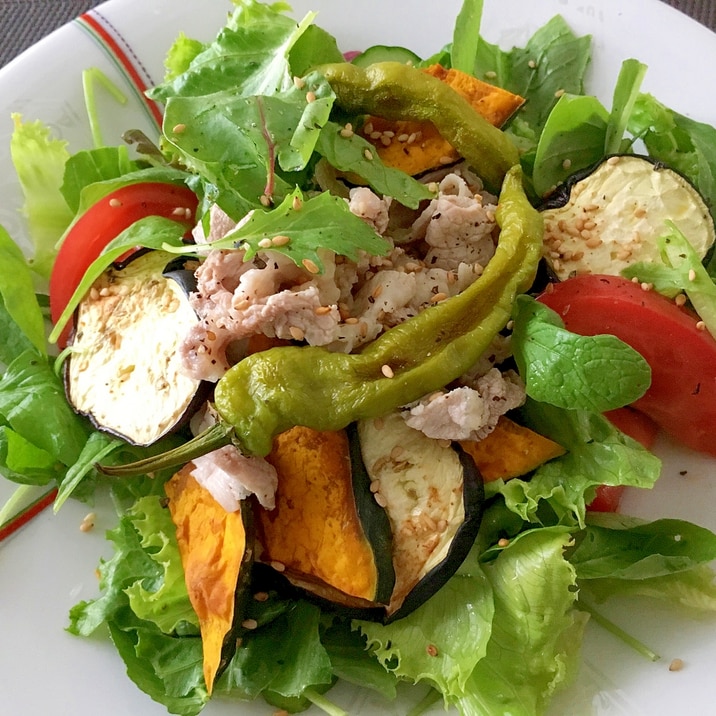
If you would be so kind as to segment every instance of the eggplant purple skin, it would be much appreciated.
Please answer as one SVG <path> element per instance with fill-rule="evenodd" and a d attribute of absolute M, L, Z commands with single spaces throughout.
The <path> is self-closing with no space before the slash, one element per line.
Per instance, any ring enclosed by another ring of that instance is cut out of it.
<path fill-rule="evenodd" d="M 169 262 L 163 271 L 162 275 L 175 281 L 182 289 L 187 298 L 192 291 L 196 290 L 197 284 L 194 269 L 185 268 L 189 262 L 196 262 L 196 258 L 189 256 L 178 256 Z M 187 426 L 192 417 L 211 396 L 213 389 L 213 383 L 201 380 L 191 401 L 183 414 L 166 435 L 173 434 Z M 75 412 L 86 417 L 95 429 L 126 441 L 130 444 L 135 444 L 125 436 L 98 423 L 92 415 L 76 410 L 70 400 L 69 369 L 70 358 L 63 364 L 63 387 L 68 398 L 68 402 Z M 152 249 L 140 248 L 124 259 L 112 263 L 112 267 L 116 270 L 122 270 L 140 257 L 152 251 Z M 72 330 L 68 339 L 68 346 L 74 342 L 77 310 Z"/>

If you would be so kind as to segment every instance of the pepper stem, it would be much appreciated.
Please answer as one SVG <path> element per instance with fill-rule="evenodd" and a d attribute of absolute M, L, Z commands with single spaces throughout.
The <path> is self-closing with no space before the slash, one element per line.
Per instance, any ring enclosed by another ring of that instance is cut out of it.
<path fill-rule="evenodd" d="M 96 469 L 103 474 L 114 477 L 132 477 L 151 473 L 155 471 L 186 464 L 193 459 L 201 456 L 232 443 L 231 437 L 234 429 L 226 423 L 219 422 L 182 445 L 166 452 L 134 462 L 121 465 L 95 465 Z"/>

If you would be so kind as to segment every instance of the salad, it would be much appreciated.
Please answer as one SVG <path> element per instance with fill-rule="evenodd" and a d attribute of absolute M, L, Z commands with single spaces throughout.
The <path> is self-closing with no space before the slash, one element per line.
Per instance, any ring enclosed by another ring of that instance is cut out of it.
<path fill-rule="evenodd" d="M 698 601 L 708 607 L 711 599 L 710 573 L 705 570 L 712 557 L 712 537 L 706 532 L 683 523 L 657 522 L 647 526 L 633 523 L 628 518 L 586 517 L 585 506 L 594 496 L 595 487 L 610 482 L 614 488 L 625 484 L 649 487 L 658 475 L 658 462 L 643 449 L 613 429 L 598 413 L 640 399 L 648 381 L 644 377 L 649 373 L 642 359 L 627 351 L 621 343 L 590 348 L 591 356 L 596 355 L 597 376 L 588 376 L 587 389 L 566 388 L 573 392 L 562 396 L 555 381 L 554 371 L 550 374 L 549 361 L 531 351 L 546 341 L 547 345 L 554 345 L 555 336 L 564 337 L 558 322 L 541 307 L 551 299 L 545 298 L 543 304 L 527 298 L 515 302 L 516 295 L 530 286 L 534 277 L 534 270 L 524 269 L 532 259 L 530 238 L 538 219 L 525 200 L 520 188 L 523 177 L 535 203 L 541 203 L 536 190 L 541 180 L 549 188 L 571 176 L 573 169 L 591 167 L 593 161 L 601 160 L 606 141 L 603 138 L 594 158 L 582 159 L 582 166 L 573 166 L 563 158 L 558 163 L 539 160 L 546 156 L 550 160 L 561 155 L 548 143 L 539 148 L 535 127 L 539 127 L 540 118 L 526 111 L 516 114 L 507 126 L 513 142 L 522 149 L 522 173 L 510 171 L 508 181 L 503 187 L 495 180 L 495 172 L 503 174 L 515 162 L 504 160 L 513 156 L 505 149 L 490 155 L 494 146 L 502 146 L 493 131 L 489 141 L 485 166 L 478 157 L 468 169 L 455 157 L 437 163 L 446 165 L 431 180 L 421 183 L 408 181 L 406 176 L 399 176 L 400 191 L 391 191 L 405 201 L 409 210 L 411 201 L 427 203 L 438 202 L 466 187 L 490 223 L 496 200 L 502 194 L 502 216 L 497 202 L 497 222 L 502 226 L 500 241 L 494 255 L 500 258 L 505 247 L 523 252 L 518 262 L 505 261 L 497 277 L 503 280 L 507 275 L 512 281 L 498 283 L 497 304 L 507 300 L 508 310 L 504 318 L 492 310 L 496 304 L 491 302 L 484 316 L 470 322 L 452 308 L 461 304 L 440 295 L 450 291 L 437 290 L 423 303 L 431 306 L 431 310 L 414 317 L 422 323 L 411 322 L 412 318 L 398 325 L 421 325 L 421 331 L 411 332 L 409 328 L 397 332 L 386 330 L 389 326 L 378 327 L 380 336 L 390 336 L 365 342 L 370 346 L 360 352 L 362 369 L 376 364 L 381 374 L 378 385 L 398 377 L 407 387 L 391 394 L 381 388 L 371 406 L 351 417 L 364 419 L 358 433 L 377 429 L 375 419 L 384 420 L 383 412 L 376 412 L 375 402 L 384 410 L 388 406 L 390 410 L 414 402 L 425 392 L 433 393 L 446 383 L 451 382 L 466 371 L 455 368 L 455 375 L 439 373 L 447 360 L 431 361 L 433 350 L 439 350 L 436 343 L 430 343 L 430 322 L 419 317 L 440 315 L 440 325 L 453 321 L 461 328 L 460 333 L 489 330 L 491 340 L 507 322 L 512 311 L 512 353 L 528 396 L 517 398 L 516 405 L 504 400 L 511 414 L 518 418 L 517 424 L 533 428 L 536 433 L 551 437 L 563 449 L 568 442 L 566 454 L 555 457 L 553 453 L 541 469 L 538 464 L 520 468 L 515 478 L 505 474 L 469 501 L 465 496 L 462 513 L 456 510 L 463 526 L 469 523 L 474 512 L 481 513 L 477 521 L 480 530 L 473 548 L 465 533 L 474 541 L 476 534 L 459 529 L 449 535 L 452 544 L 458 544 L 459 559 L 450 544 L 446 545 L 449 557 L 437 565 L 458 573 L 437 590 L 436 583 L 447 579 L 444 572 L 438 578 L 432 569 L 425 569 L 417 583 L 429 588 L 418 589 L 417 597 L 409 588 L 406 599 L 393 610 L 391 601 L 387 621 L 396 612 L 401 617 L 384 626 L 385 613 L 377 621 L 370 618 L 368 612 L 320 611 L 315 599 L 307 597 L 305 591 L 295 592 L 272 576 L 255 578 L 249 593 L 255 598 L 242 616 L 240 633 L 233 633 L 234 624 L 229 625 L 233 643 L 225 661 L 207 678 L 206 649 L 202 658 L 196 615 L 182 578 L 180 554 L 184 546 L 184 565 L 191 556 L 191 548 L 172 539 L 173 529 L 168 513 L 182 511 L 182 494 L 191 494 L 185 485 L 174 483 L 167 493 L 163 482 L 175 471 L 171 464 L 169 472 L 159 473 L 152 480 L 123 478 L 112 492 L 122 514 L 119 527 L 110 535 L 119 552 L 103 565 L 104 595 L 73 608 L 71 630 L 89 635 L 105 621 L 130 672 L 150 695 L 176 713 L 196 713 L 203 705 L 207 695 L 206 683 L 217 677 L 215 688 L 216 695 L 232 691 L 252 697 L 261 691 L 270 702 L 288 710 L 300 710 L 310 702 L 321 703 L 328 710 L 335 708 L 321 695 L 331 682 L 333 674 L 367 684 L 383 695 L 389 695 L 395 688 L 394 674 L 406 681 L 424 680 L 441 691 L 448 702 L 467 712 L 499 713 L 504 709 L 505 690 L 518 688 L 516 699 L 534 704 L 525 713 L 542 710 L 553 692 L 566 678 L 577 662 L 576 640 L 568 636 L 581 632 L 587 612 L 592 611 L 589 600 L 583 600 L 582 595 L 590 595 L 593 600 L 610 593 L 658 590 L 692 604 Z M 49 484 L 54 479 L 62 483 L 57 505 L 69 497 L 87 498 L 97 485 L 104 481 L 94 466 L 97 461 L 104 462 L 105 468 L 128 471 L 121 466 L 130 459 L 146 457 L 146 451 L 129 449 L 124 442 L 110 435 L 127 430 L 125 425 L 112 426 L 110 432 L 85 433 L 86 444 L 82 447 L 82 433 L 77 430 L 71 437 L 76 439 L 82 458 L 70 465 L 71 458 L 60 451 L 72 452 L 72 441 L 67 441 L 68 427 L 80 423 L 60 407 L 53 427 L 47 430 L 50 442 L 59 440 L 46 453 L 58 450 L 57 456 L 71 471 L 62 470 L 58 480 L 56 462 L 37 460 L 42 452 L 34 452 L 35 461 L 25 473 L 10 476 L 27 483 L 28 478 L 38 484 Z M 281 251 L 289 242 L 275 242 L 276 237 L 288 237 L 293 241 L 296 224 L 284 224 L 280 232 L 270 221 L 276 214 L 265 210 L 284 201 L 279 212 L 294 219 L 309 207 L 311 211 L 338 211 L 343 202 L 333 202 L 325 194 L 306 192 L 302 177 L 303 190 L 300 195 L 284 186 L 285 174 L 263 173 L 275 180 L 269 192 L 268 182 L 262 181 L 263 192 L 252 195 L 266 198 L 255 207 L 252 220 L 232 231 L 237 231 L 225 248 L 226 252 L 240 248 L 247 263 L 255 253 L 262 262 L 261 250 Z M 207 170 L 202 148 L 194 139 L 190 122 L 181 121 L 184 117 L 191 118 L 199 110 L 191 107 L 192 91 L 183 99 L 188 99 L 189 110 L 181 113 L 182 91 L 177 91 L 178 101 L 168 104 L 167 116 L 172 109 L 179 112 L 167 125 L 167 141 L 173 143 L 167 152 L 177 151 L 183 161 L 177 162 L 180 167 L 192 166 L 192 177 L 189 183 L 203 202 L 198 215 L 217 198 L 224 214 L 239 221 L 247 209 L 242 191 L 232 193 L 232 185 L 227 178 Z M 365 98 L 360 99 L 358 109 L 351 108 L 364 74 L 355 74 L 347 77 L 339 52 L 319 30 L 303 30 L 309 38 L 311 32 L 320 42 L 303 42 L 302 51 L 310 58 L 307 60 L 299 54 L 306 67 L 322 66 L 323 77 L 333 79 L 329 89 L 314 77 L 316 90 L 295 85 L 286 88 L 287 96 L 299 91 L 313 96 L 305 104 L 313 105 L 317 114 L 311 114 L 312 121 L 330 121 L 327 116 L 319 120 L 321 102 L 330 105 L 329 95 L 320 93 L 334 91 L 343 102 L 343 111 L 349 114 L 336 126 L 341 139 L 351 139 L 354 124 L 359 126 L 354 116 L 377 113 L 375 108 L 364 106 Z M 271 417 L 277 421 L 274 431 L 278 435 L 291 426 L 284 421 L 310 425 L 312 419 L 317 423 L 313 427 L 330 430 L 343 427 L 342 400 L 335 406 L 320 405 L 320 395 L 308 393 L 298 382 L 297 394 L 304 404 L 317 400 L 318 411 L 313 404 L 307 409 L 293 405 L 288 410 L 267 392 L 267 401 L 277 409 Z M 184 218 L 187 218 L 187 202 L 175 203 L 164 222 L 152 221 L 151 241 L 140 228 L 110 245 L 116 258 L 138 244 L 170 252 L 185 232 L 184 226 L 177 227 L 177 205 L 184 209 Z M 525 612 L 537 610 L 543 620 L 551 614 L 551 620 L 536 626 L 531 631 L 539 646 L 531 647 L 543 655 L 521 676 L 515 672 L 515 664 L 502 663 L 494 653 L 494 645 L 511 640 L 520 643 L 519 649 L 526 649 L 519 632 Z M 341 238 L 351 238 L 354 245 L 321 245 L 320 248 L 347 255 L 348 260 L 356 260 L 355 246 L 374 254 L 385 254 L 385 246 L 376 243 L 376 231 L 365 232 L 363 223 L 357 223 L 345 214 L 324 214 L 331 221 L 340 222 Z M 674 120 L 675 116 L 648 98 L 637 96 L 641 70 L 638 63 L 627 64 L 617 86 L 618 93 L 614 95 L 630 107 L 634 101 L 642 113 L 638 116 L 643 124 L 649 126 L 649 113 L 655 109 L 661 119 L 664 115 Z M 269 16 L 271 26 L 277 28 L 276 42 L 296 43 L 295 30 L 285 29 L 287 36 L 281 37 L 278 28 L 289 28 L 290 24 L 282 25 L 277 9 L 246 3 L 233 21 L 249 33 L 253 22 L 265 21 Z M 232 418 L 239 424 L 244 407 L 235 410 L 232 397 L 247 378 L 245 375 L 234 381 L 227 381 L 223 372 L 221 375 L 202 375 L 200 378 L 218 383 L 215 401 L 222 419 L 220 425 Z M 508 586 L 510 570 L 521 570 L 530 565 L 530 571 L 543 577 L 538 581 L 549 589 L 549 594 L 537 590 L 528 596 L 528 605 L 511 603 Z M 21 361 L 17 360 L 29 342 L 37 348 L 42 342 L 29 328 L 22 311 L 13 315 L 26 330 L 24 336 L 15 330 L 18 342 L 5 345 L 9 355 L 15 352 L 4 380 L 6 394 Z M 123 170 L 148 172 L 142 178 L 180 183 L 177 174 L 187 177 L 184 168 L 148 162 L 149 165 L 122 164 L 122 172 L 111 177 L 110 182 L 125 182 Z M 255 429 L 255 419 L 240 427 L 232 426 L 232 436 L 247 453 L 262 454 L 263 446 L 274 433 Z M 371 150 L 365 143 L 376 138 L 382 144 L 382 138 L 393 139 L 384 130 L 379 138 L 364 130 L 359 146 L 362 160 L 341 169 L 369 173 L 366 162 L 372 163 L 381 148 L 378 144 Z M 689 301 L 699 306 L 701 319 L 708 325 L 709 292 L 699 273 L 700 259 L 687 269 L 687 282 L 690 278 L 691 270 L 699 280 L 699 291 L 687 291 Z M 299 246 L 296 265 L 301 264 L 310 275 L 324 275 L 326 252 L 315 252 L 310 245 Z M 607 117 L 603 122 L 604 133 L 623 122 L 622 131 L 630 117 L 625 111 L 601 110 L 590 99 L 583 103 L 591 117 Z M 301 657 L 273 663 L 268 653 L 275 648 L 276 633 L 291 632 L 291 648 L 301 648 Z M 436 59 L 444 67 L 454 63 L 471 49 L 474 57 L 475 48 L 469 38 L 456 33 L 451 51 L 440 51 Z M 338 395 L 344 397 L 340 390 L 352 388 L 349 381 L 352 373 L 344 367 L 352 362 L 327 357 L 322 353 L 332 374 Z M 175 48 L 172 69 L 185 68 L 187 60 L 204 49 L 184 39 Z M 675 267 L 652 268 L 652 273 L 641 282 L 666 283 L 666 290 L 673 291 L 678 279 Z M 617 570 L 592 571 L 589 543 L 596 543 L 596 557 L 603 558 L 607 553 L 620 561 Z M 90 267 L 91 278 L 104 277 L 107 288 L 122 283 L 122 268 Z M 21 432 L 16 415 L 7 407 L 5 418 L 4 435 L 16 435 L 32 445 L 31 431 Z M 461 636 L 467 641 L 456 650 L 460 658 L 460 664 L 451 665 L 448 655 L 453 638 L 448 631 L 451 621 L 460 628 Z M 484 64 L 480 74 L 496 82 L 502 65 L 502 55 L 479 58 Z M 475 27 L 479 20 L 478 4 L 465 3 L 458 28 Z M 604 370 L 618 361 L 632 372 L 619 372 L 623 380 L 614 386 L 605 385 Z M 415 649 L 410 629 L 433 630 L 433 636 L 424 649 Z M 566 94 L 567 85 L 563 82 L 551 93 L 549 105 L 555 105 L 555 92 L 580 106 L 578 100 L 567 95 L 581 94 L 581 83 Z M 167 431 L 149 438 L 132 436 L 131 443 L 148 443 L 153 446 L 158 438 L 164 439 L 161 450 L 170 450 L 174 445 L 168 444 Z M 588 45 L 583 39 L 580 43 L 560 25 L 558 35 L 582 47 L 580 56 L 585 67 Z M 663 134 L 655 130 L 652 149 L 658 158 L 666 162 Z M 136 555 L 141 563 L 138 573 L 126 575 L 119 570 L 120 565 L 130 564 L 129 555 Z M 480 294 L 480 287 L 488 282 L 479 280 L 460 286 L 462 296 Z M 161 663 L 160 653 L 171 657 L 171 664 L 184 664 L 179 675 L 173 667 L 170 678 Z M 369 180 L 380 195 L 386 194 L 386 172 Z M 227 434 L 210 433 L 209 448 L 227 445 Z M 268 684 L 255 679 L 255 669 L 272 668 L 272 678 Z M 582 150 L 587 145 L 581 126 L 574 127 L 573 141 Z M 344 177 L 324 176 L 324 183 L 335 189 L 346 185 Z M 206 452 L 207 445 L 198 446 L 191 455 L 182 452 L 180 463 L 190 459 L 200 460 L 199 452 Z M 418 354 L 417 366 L 411 366 L 407 358 L 392 364 L 387 357 Z M 469 471 L 462 460 L 458 471 L 462 477 L 462 493 L 466 494 Z M 330 156 L 334 165 L 341 163 L 337 150 L 322 145 L 324 158 Z M 177 90 L 169 82 L 155 92 L 167 99 Z M 433 610 L 443 613 L 448 603 L 457 609 L 450 618 L 437 619 Z M 275 70 L 275 48 L 265 50 L 264 57 L 273 60 L 265 62 L 271 72 Z M 470 170 L 481 167 L 490 191 L 487 191 Z M 288 330 L 290 335 L 279 339 L 302 343 L 306 339 L 306 328 L 300 336 Z M 263 560 L 273 571 L 284 572 L 286 565 L 277 560 Z M 305 380 L 316 363 L 300 367 L 294 376 Z M 57 333 L 60 331 L 64 306 L 54 307 Z M 646 534 L 654 544 L 657 541 L 657 551 L 640 549 Z M 537 365 L 546 365 L 547 379 L 542 381 L 532 368 Z M 397 434 L 400 445 L 391 445 L 389 454 L 396 448 L 411 444 L 409 437 Z M 297 665 L 311 665 L 312 673 L 299 675 L 293 673 Z M 608 153 L 630 151 L 621 143 L 621 135 Z M 695 185 L 707 186 L 708 173 L 692 177 Z M 527 97 L 526 109 L 540 111 L 535 97 Z M 119 202 L 115 208 L 132 201 L 123 195 L 121 200 L 112 192 L 109 201 Z M 473 615 L 475 630 L 464 630 L 465 616 Z M 489 689 L 480 679 L 482 670 L 493 675 Z M 570 351 L 586 344 L 570 334 Z M 367 641 L 378 648 L 377 658 L 364 650 Z M 575 604 L 576 592 L 572 589 L 577 574 L 580 588 L 579 604 Z M 191 261 L 203 261 L 204 249 L 191 253 Z M 221 401 L 219 385 L 229 386 L 228 399 Z M 362 448 L 365 466 L 376 466 L 375 454 L 373 460 L 365 458 L 368 447 Z M 248 82 L 263 82 L 266 90 L 266 75 L 250 76 Z M 400 75 L 401 85 L 417 76 L 415 72 Z M 480 279 L 491 276 L 490 261 L 479 269 L 485 272 Z M 473 362 L 466 357 L 464 344 L 458 355 L 448 357 Z M 673 542 L 685 542 L 685 550 L 674 553 Z M 592 445 L 599 456 L 596 462 L 587 454 L 593 450 L 581 446 Z M 468 148 L 455 136 L 454 143 L 466 155 Z M 296 352 L 275 354 L 293 362 Z M 136 257 L 126 265 L 130 274 L 140 259 Z M 275 240 L 270 247 L 261 244 L 269 233 Z M 490 341 L 480 347 L 480 354 L 490 345 L 491 355 L 497 355 Z M 294 586 L 306 590 L 310 586 L 294 578 Z M 211 235 L 211 222 L 203 224 L 204 236 Z M 72 287 L 64 300 L 73 309 Z M 169 565 L 171 571 L 164 572 L 151 562 Z M 169 505 L 174 501 L 176 509 L 165 510 L 166 496 L 169 495 Z M 381 442 L 376 438 L 364 441 L 372 448 Z M 105 418 L 92 413 L 93 422 L 102 424 Z M 200 162 L 190 160 L 188 151 L 199 154 Z M 79 335 L 87 330 L 77 330 L 71 345 L 77 345 Z M 328 373 L 322 375 L 323 385 L 332 385 Z M 78 371 L 78 380 L 92 371 L 86 368 Z M 306 161 L 291 155 L 285 157 L 286 162 Z M 519 387 L 519 378 L 501 384 Z M 150 463 L 152 472 L 168 463 Z M 545 127 L 555 132 L 555 137 L 560 133 L 550 126 L 545 112 Z M 71 352 L 68 359 L 70 368 L 78 357 Z M 676 230 L 672 240 L 683 251 Z M 494 700 L 492 706 L 477 703 L 486 698 Z M 101 156 L 111 159 L 113 150 L 106 149 Z M 303 461 L 289 455 L 288 465 Z M 81 329 L 82 314 L 77 314 L 74 320 Z M 425 361 L 431 368 L 421 373 L 418 371 Z M 75 174 L 79 187 L 88 181 Z M 391 350 L 382 352 L 371 345 L 386 346 Z M 445 435 L 432 435 L 440 443 L 447 439 Z M 95 169 L 100 153 L 91 154 Z M 693 128 L 684 118 L 678 119 L 682 126 Z M 572 552 L 572 541 L 576 536 L 579 547 Z M 422 406 L 412 406 L 419 419 Z M 160 536 L 164 541 L 158 557 L 160 543 L 153 540 Z M 385 596 L 370 600 L 377 604 L 383 603 Z M 574 361 L 574 352 L 565 351 L 567 358 Z M 531 480 L 521 478 L 537 469 Z M 581 484 L 573 485 L 574 475 L 578 474 Z M 683 152 L 670 156 L 671 161 L 678 160 Z M 85 200 L 75 187 L 75 199 Z M 191 250 L 181 244 L 181 256 Z M 606 459 L 606 469 L 594 465 Z M 430 93 L 443 91 L 430 84 Z M 94 288 L 100 296 L 103 289 L 98 283 Z M 428 343 L 426 348 L 417 339 L 419 335 Z M 262 351 L 254 364 L 260 368 Z M 629 578 L 629 572 L 639 574 L 639 579 Z M 182 138 L 188 138 L 189 144 L 182 147 Z M 478 46 L 484 51 L 490 47 L 486 43 Z M 379 297 L 371 285 L 371 297 Z M 320 644 L 316 642 L 316 632 L 322 636 Z M 301 356 L 313 354 L 302 348 Z M 482 425 L 489 432 L 495 425 Z M 480 123 L 474 132 L 484 132 Z M 379 83 L 390 79 L 379 75 Z M 52 387 L 50 376 L 44 385 Z M 654 569 L 654 555 L 660 564 Z M 334 350 L 333 356 L 347 354 Z M 437 114 L 429 118 L 439 123 Z M 598 390 L 590 390 L 590 385 L 598 385 Z M 440 213 L 434 207 L 430 216 Z M 7 456 L 11 456 L 10 447 L 5 448 Z M 563 642 L 569 638 L 571 649 Z M 345 321 L 346 326 L 360 323 Z M 445 109 L 447 103 L 440 103 L 440 109 Z M 273 387 L 269 382 L 264 387 L 270 390 Z M 294 437 L 288 449 L 298 441 Z M 696 447 L 708 449 L 708 443 Z M 440 444 L 442 451 L 451 447 Z M 511 89 L 513 97 L 521 94 Z M 17 136 L 22 139 L 22 125 Z M 260 230 L 253 230 L 257 220 Z M 267 229 L 260 222 L 269 221 Z M 182 416 L 189 409 L 181 407 Z M 29 362 L 34 369 L 38 361 Z M 554 482 L 562 486 L 555 491 Z M 391 668 L 385 670 L 380 661 Z M 566 371 L 558 366 L 563 377 Z M 328 425 L 325 424 L 326 414 L 329 415 Z M 504 687 L 497 686 L 503 678 Z M 483 134 L 471 134 L 472 139 Z M 76 278 L 81 287 L 81 275 Z M 680 288 L 692 288 L 688 283 Z M 305 411 L 296 419 L 299 410 Z M 29 447 L 22 455 L 30 454 Z M 123 162 L 127 158 L 118 153 Z M 271 333 L 278 333 L 275 325 Z M 555 611 L 555 604 L 563 604 Z M 510 311 L 514 302 L 517 309 Z M 389 259 L 395 264 L 395 255 Z M 12 308 L 6 297 L 6 306 Z M 72 396 L 72 378 L 69 379 Z M 422 387 L 423 393 L 414 393 Z M 563 486 L 570 485 L 566 493 Z M 261 490 L 254 490 L 261 497 Z"/>

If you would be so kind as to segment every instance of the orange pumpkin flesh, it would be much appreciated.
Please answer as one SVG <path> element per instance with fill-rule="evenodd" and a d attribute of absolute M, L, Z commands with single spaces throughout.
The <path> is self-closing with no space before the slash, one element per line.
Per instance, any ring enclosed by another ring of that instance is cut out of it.
<path fill-rule="evenodd" d="M 257 536 L 262 548 L 261 562 L 275 564 L 292 583 L 320 596 L 352 607 L 370 607 L 389 597 L 393 579 L 388 543 L 386 560 L 391 574 L 386 575 L 377 552 L 382 550 L 367 533 L 356 502 L 349 442 L 346 432 L 321 432 L 298 426 L 278 436 L 268 459 L 277 470 L 279 479 L 275 510 L 257 510 Z M 385 533 L 389 535 L 389 524 L 383 514 Z M 373 500 L 366 483 L 365 490 L 369 500 Z"/>
<path fill-rule="evenodd" d="M 210 694 L 215 680 L 231 658 L 236 641 L 232 633 L 233 625 L 242 618 L 236 612 L 237 593 L 241 593 L 240 582 L 244 574 L 248 573 L 252 550 L 248 544 L 246 525 L 247 508 L 229 514 L 191 474 L 192 464 L 189 463 L 166 483 L 165 491 L 169 501 L 168 505 L 176 530 L 178 544 L 185 575 L 185 580 L 190 600 L 199 620 L 203 649 L 203 671 L 207 688 Z"/>

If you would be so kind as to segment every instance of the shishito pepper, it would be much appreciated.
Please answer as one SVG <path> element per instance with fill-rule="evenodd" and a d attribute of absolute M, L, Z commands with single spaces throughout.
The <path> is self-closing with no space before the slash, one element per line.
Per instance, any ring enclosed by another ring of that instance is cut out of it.
<path fill-rule="evenodd" d="M 377 115 L 390 120 L 407 119 L 432 122 L 442 137 L 450 143 L 493 191 L 498 189 L 507 171 L 519 161 L 517 149 L 504 132 L 491 124 L 472 107 L 467 99 L 439 79 L 408 65 L 397 62 L 381 62 L 363 68 L 349 63 L 324 64 L 318 68 L 328 81 L 336 95 L 337 104 L 348 113 Z"/>
<path fill-rule="evenodd" d="M 519 165 L 506 173 L 495 216 L 501 230 L 496 251 L 483 273 L 470 287 L 385 332 L 358 354 L 335 353 L 321 347 L 299 346 L 277 347 L 247 356 L 233 367 L 217 382 L 214 404 L 222 422 L 170 454 L 122 467 L 103 468 L 108 474 L 125 475 L 180 464 L 231 441 L 246 455 L 268 455 L 275 436 L 298 424 L 318 430 L 339 430 L 356 420 L 380 416 L 451 382 L 471 367 L 509 320 L 515 296 L 531 286 L 540 256 L 543 228 L 541 215 L 530 205 L 523 189 Z"/>
<path fill-rule="evenodd" d="M 265 455 L 270 452 L 274 436 L 298 424 L 320 430 L 338 430 L 355 420 L 376 417 L 444 386 L 468 370 L 488 347 L 493 338 L 508 322 L 515 296 L 531 285 L 540 254 L 543 221 L 527 200 L 522 187 L 520 170 L 515 166 L 505 177 L 497 208 L 497 221 L 501 230 L 496 252 L 481 276 L 465 290 L 387 331 L 357 354 L 335 353 L 320 347 L 281 347 L 248 356 L 230 369 L 219 381 L 215 390 L 215 406 L 222 419 L 233 427 L 234 441 L 241 450 L 250 454 Z"/>

